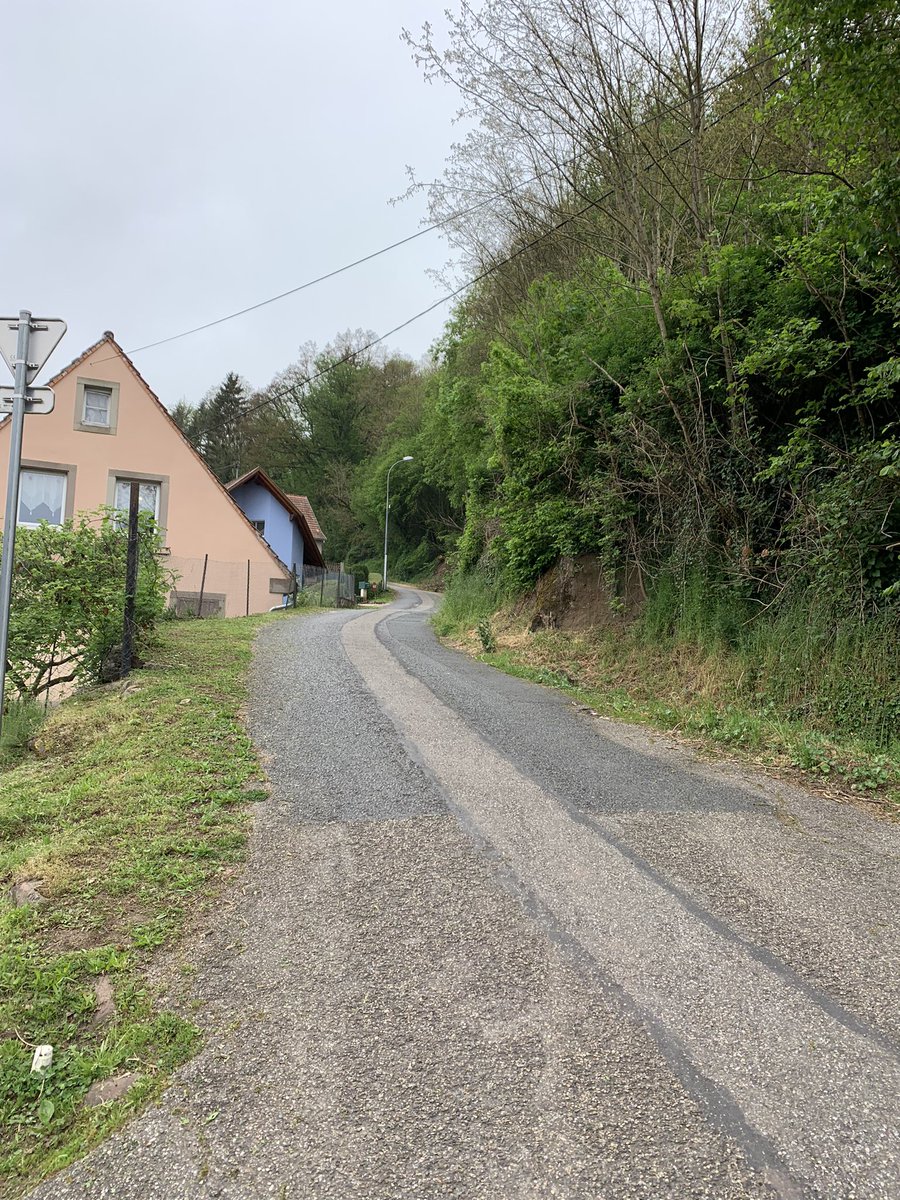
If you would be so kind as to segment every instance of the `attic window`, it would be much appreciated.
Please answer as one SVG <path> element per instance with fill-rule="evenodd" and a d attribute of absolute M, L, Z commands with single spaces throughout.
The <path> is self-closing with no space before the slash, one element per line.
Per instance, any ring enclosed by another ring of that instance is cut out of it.
<path fill-rule="evenodd" d="M 117 426 L 119 384 L 102 380 L 79 378 L 77 382 L 74 422 L 74 430 L 96 434 L 115 435 Z"/>
<path fill-rule="evenodd" d="M 264 535 L 265 531 L 265 520 L 251 520 L 250 522 L 253 527 L 260 535 Z"/>
<path fill-rule="evenodd" d="M 84 404 L 82 422 L 85 425 L 108 428 L 110 424 L 110 413 L 112 394 L 111 389 L 94 387 L 84 387 Z"/>

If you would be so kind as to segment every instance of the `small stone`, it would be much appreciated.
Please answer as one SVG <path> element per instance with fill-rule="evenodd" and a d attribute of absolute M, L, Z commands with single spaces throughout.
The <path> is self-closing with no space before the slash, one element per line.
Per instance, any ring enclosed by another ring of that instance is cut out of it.
<path fill-rule="evenodd" d="M 192 703 L 192 697 L 187 697 L 182 699 L 178 703 L 183 706 L 187 705 Z"/>
<path fill-rule="evenodd" d="M 128 1072 L 93 1083 L 87 1092 L 84 1102 L 86 1106 L 91 1107 L 121 1099 L 139 1079 L 139 1075 L 134 1072 Z"/>
<path fill-rule="evenodd" d="M 92 1018 L 92 1025 L 97 1026 L 107 1023 L 116 1017 L 116 1009 L 112 983 L 108 976 L 103 975 L 94 984 L 94 991 L 96 1003 L 96 1008 Z"/>
<path fill-rule="evenodd" d="M 47 899 L 38 889 L 38 884 L 43 881 L 37 880 L 17 882 L 10 891 L 10 897 L 14 906 L 23 906 L 29 904 L 43 904 Z"/>

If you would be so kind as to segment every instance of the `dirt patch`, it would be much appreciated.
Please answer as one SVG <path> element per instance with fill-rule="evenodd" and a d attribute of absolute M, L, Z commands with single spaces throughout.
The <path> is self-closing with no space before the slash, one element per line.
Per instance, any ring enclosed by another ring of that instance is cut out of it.
<path fill-rule="evenodd" d="M 584 555 L 576 557 L 565 557 L 543 575 L 521 606 L 521 613 L 531 613 L 531 629 L 535 631 L 549 628 L 573 631 L 596 629 L 613 629 L 624 625 L 639 615 L 646 599 L 640 572 L 636 567 L 630 567 L 611 577 L 595 555 Z"/>

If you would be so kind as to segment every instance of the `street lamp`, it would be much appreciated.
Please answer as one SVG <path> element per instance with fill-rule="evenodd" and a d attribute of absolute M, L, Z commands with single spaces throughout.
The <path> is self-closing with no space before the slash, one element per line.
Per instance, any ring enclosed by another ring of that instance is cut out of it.
<path fill-rule="evenodd" d="M 383 577 L 383 588 L 387 590 L 388 548 L 388 521 L 390 486 L 390 475 L 393 468 L 403 462 L 408 462 L 413 460 L 413 456 L 405 456 L 393 463 L 389 469 L 387 475 L 385 513 L 384 542 Z"/>

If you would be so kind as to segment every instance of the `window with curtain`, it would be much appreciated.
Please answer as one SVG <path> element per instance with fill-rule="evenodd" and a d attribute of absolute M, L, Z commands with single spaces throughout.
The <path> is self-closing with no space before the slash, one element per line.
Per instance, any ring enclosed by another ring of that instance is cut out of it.
<path fill-rule="evenodd" d="M 85 386 L 84 391 L 84 410 L 82 424 L 100 427 L 110 427 L 111 389 Z"/>
<path fill-rule="evenodd" d="M 159 508 L 160 486 L 158 482 L 139 481 L 139 510 L 148 513 L 158 522 L 159 516 Z M 132 480 L 125 478 L 117 478 L 114 504 L 116 509 L 127 513 L 130 505 L 130 491 Z"/>
<path fill-rule="evenodd" d="M 53 525 L 61 525 L 64 519 L 67 485 L 67 474 L 60 472 L 53 472 L 31 469 L 23 469 L 20 476 L 18 523 L 25 525 L 37 525 L 41 520 Z"/>

